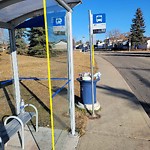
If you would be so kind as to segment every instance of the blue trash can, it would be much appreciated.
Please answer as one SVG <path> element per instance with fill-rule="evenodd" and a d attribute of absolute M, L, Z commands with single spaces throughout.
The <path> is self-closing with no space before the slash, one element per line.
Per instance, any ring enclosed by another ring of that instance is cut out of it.
<path fill-rule="evenodd" d="M 81 80 L 80 78 L 76 78 L 78 79 L 76 80 L 80 82 L 80 96 L 83 101 L 83 104 L 92 104 L 92 81 L 90 80 Z M 94 92 L 94 103 L 96 103 L 96 84 L 98 80 L 99 82 L 100 78 L 99 78 L 95 80 L 93 80 Z"/>

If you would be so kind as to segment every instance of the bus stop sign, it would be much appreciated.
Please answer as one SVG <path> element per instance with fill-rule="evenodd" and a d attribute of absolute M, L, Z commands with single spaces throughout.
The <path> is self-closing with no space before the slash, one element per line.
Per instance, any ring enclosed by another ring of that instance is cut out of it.
<path fill-rule="evenodd" d="M 56 35 L 65 35 L 66 29 L 65 20 L 65 16 L 60 16 L 62 17 L 57 17 L 53 18 L 53 33 Z"/>
<path fill-rule="evenodd" d="M 104 33 L 106 32 L 106 16 L 103 12 L 102 14 L 93 14 L 93 34 Z"/>

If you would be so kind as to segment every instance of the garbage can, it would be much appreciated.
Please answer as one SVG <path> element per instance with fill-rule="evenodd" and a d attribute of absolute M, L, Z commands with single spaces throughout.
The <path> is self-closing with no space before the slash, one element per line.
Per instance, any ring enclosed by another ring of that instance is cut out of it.
<path fill-rule="evenodd" d="M 92 104 L 92 81 L 90 80 L 83 80 L 79 78 L 77 78 L 77 81 L 81 82 L 80 83 L 80 96 L 83 101 L 83 104 Z M 94 103 L 96 103 L 96 83 L 101 79 L 99 78 L 94 80 L 93 79 L 94 93 Z"/>

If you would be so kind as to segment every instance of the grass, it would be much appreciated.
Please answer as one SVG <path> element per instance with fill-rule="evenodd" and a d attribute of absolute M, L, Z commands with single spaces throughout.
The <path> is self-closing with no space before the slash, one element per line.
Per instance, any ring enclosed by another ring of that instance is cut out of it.
<path fill-rule="evenodd" d="M 49 99 L 48 84 L 47 80 L 21 80 L 20 83 L 21 92 L 21 96 L 25 101 L 25 103 L 31 103 L 35 105 L 38 109 L 39 113 L 39 126 L 50 126 L 50 118 Z M 21 77 L 30 77 L 43 78 L 47 78 L 47 62 L 46 58 L 39 58 L 21 55 L 18 55 L 18 59 L 19 75 Z M 59 94 L 53 98 L 54 122 L 55 128 L 62 129 L 69 129 L 70 127 L 69 106 L 67 95 L 68 86 L 65 86 Z M 3 87 L 0 87 L 0 113 L 1 121 L 4 116 L 12 115 L 15 111 L 15 104 L 14 87 L 11 83 Z M 76 79 L 81 72 L 90 72 L 90 57 L 88 53 L 82 53 L 78 51 L 74 51 L 74 75 L 75 91 L 75 95 L 79 97 L 80 95 L 80 91 L 79 84 Z M 51 58 L 51 77 L 60 78 L 68 78 L 67 63 L 67 54 L 62 54 L 58 56 Z M 0 58 L 0 62 L 1 66 L 0 71 L 0 82 L 12 78 L 12 74 L 11 63 L 10 55 L 5 53 L 1 53 Z M 76 127 L 78 132 L 82 135 L 84 134 L 86 125 L 88 119 L 85 111 L 76 108 Z M 52 88 L 53 94 L 68 81 L 58 80 L 56 81 L 52 81 Z"/>

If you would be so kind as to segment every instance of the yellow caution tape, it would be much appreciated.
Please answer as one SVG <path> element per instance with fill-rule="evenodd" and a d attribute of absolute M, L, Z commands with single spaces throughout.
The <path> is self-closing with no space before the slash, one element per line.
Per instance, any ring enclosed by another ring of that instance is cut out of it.
<path fill-rule="evenodd" d="M 93 68 L 95 66 L 95 62 L 94 53 L 94 45 L 92 45 L 92 62 Z"/>

